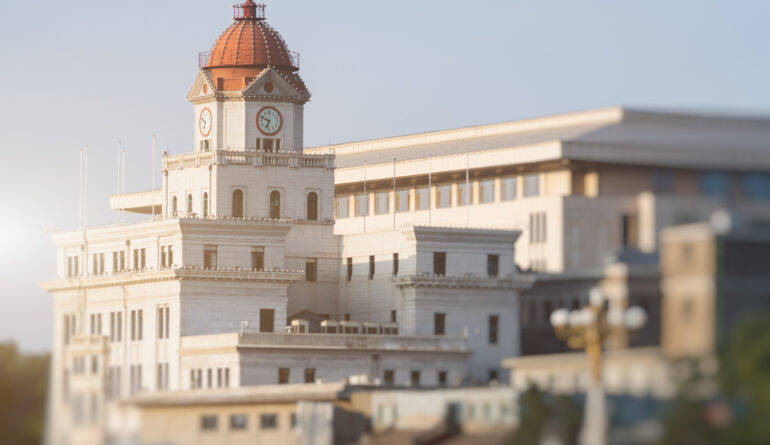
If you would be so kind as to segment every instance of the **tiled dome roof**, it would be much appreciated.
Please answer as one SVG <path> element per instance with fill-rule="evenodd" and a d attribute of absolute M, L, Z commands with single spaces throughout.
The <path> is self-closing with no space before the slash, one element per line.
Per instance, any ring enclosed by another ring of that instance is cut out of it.
<path fill-rule="evenodd" d="M 251 0 L 247 0 L 243 3 L 235 6 L 235 19 L 233 24 L 221 34 L 208 55 L 201 63 L 201 67 L 210 71 L 213 78 L 221 78 L 220 87 L 226 90 L 238 90 L 245 87 L 244 79 L 254 78 L 267 68 L 272 68 L 302 93 L 306 93 L 306 87 L 298 75 L 299 65 L 298 55 L 289 51 L 285 43 L 278 32 L 265 22 L 264 5 L 256 4 Z M 236 83 L 235 78 L 241 79 Z"/>

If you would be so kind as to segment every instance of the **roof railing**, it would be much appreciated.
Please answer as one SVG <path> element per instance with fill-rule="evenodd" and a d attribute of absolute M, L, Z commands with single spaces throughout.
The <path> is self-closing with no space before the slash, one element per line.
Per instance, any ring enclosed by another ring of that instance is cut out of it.
<path fill-rule="evenodd" d="M 251 1 L 247 1 L 242 4 L 233 5 L 234 11 L 234 20 L 265 20 L 265 4 L 256 4 Z"/>
<path fill-rule="evenodd" d="M 296 52 L 292 51 L 288 51 L 289 56 L 291 65 L 294 68 L 298 70 L 300 69 L 300 54 Z"/>
<path fill-rule="evenodd" d="M 203 68 L 207 66 L 208 66 L 209 61 L 211 53 L 211 51 L 205 51 L 199 53 L 199 68 Z"/>

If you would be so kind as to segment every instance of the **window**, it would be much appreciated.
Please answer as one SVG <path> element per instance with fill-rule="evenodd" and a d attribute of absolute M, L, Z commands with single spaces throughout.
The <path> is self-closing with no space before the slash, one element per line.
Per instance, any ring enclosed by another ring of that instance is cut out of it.
<path fill-rule="evenodd" d="M 171 267 L 174 265 L 173 258 L 173 246 L 171 245 L 169 245 L 167 250 L 168 252 L 167 263 L 167 267 Z"/>
<path fill-rule="evenodd" d="M 208 193 L 204 191 L 203 195 L 202 204 L 202 209 L 203 217 L 206 218 L 209 216 L 209 204 Z"/>
<path fill-rule="evenodd" d="M 397 311 L 395 310 L 391 310 L 390 316 L 390 320 L 392 323 L 396 323 L 397 321 Z"/>
<path fill-rule="evenodd" d="M 247 429 L 248 423 L 248 416 L 245 414 L 234 414 L 230 416 L 230 430 L 243 430 Z"/>
<path fill-rule="evenodd" d="M 531 213 L 529 218 L 530 228 L 530 243 L 533 244 L 541 243 L 545 243 L 547 238 L 546 234 L 547 234 L 546 220 L 546 216 L 545 212 L 538 212 L 534 213 Z"/>
<path fill-rule="evenodd" d="M 204 269 L 217 269 L 217 245 L 204 245 Z"/>
<path fill-rule="evenodd" d="M 433 259 L 433 271 L 434 275 L 442 276 L 446 275 L 446 252 L 434 252 Z"/>
<path fill-rule="evenodd" d="M 118 256 L 119 252 L 115 251 L 113 252 L 112 265 L 112 272 L 115 273 L 119 271 L 119 263 Z"/>
<path fill-rule="evenodd" d="M 143 310 L 131 310 L 131 341 L 141 341 L 143 336 Z"/>
<path fill-rule="evenodd" d="M 398 190 L 395 196 L 396 202 L 395 207 L 397 212 L 408 212 L 410 209 L 410 190 Z"/>
<path fill-rule="evenodd" d="M 157 308 L 157 339 L 169 339 L 169 306 L 162 306 Z"/>
<path fill-rule="evenodd" d="M 499 255 L 493 254 L 487 255 L 487 272 L 489 277 L 497 277 L 499 270 Z"/>
<path fill-rule="evenodd" d="M 418 370 L 415 370 L 411 371 L 410 379 L 411 385 L 416 386 L 420 384 L 420 371 Z"/>
<path fill-rule="evenodd" d="M 345 313 L 344 316 L 344 320 L 349 321 L 350 321 L 351 318 L 350 313 Z"/>
<path fill-rule="evenodd" d="M 742 178 L 742 182 L 743 194 L 747 197 L 753 199 L 770 199 L 770 173 L 753 172 L 744 174 Z"/>
<path fill-rule="evenodd" d="M 134 249 L 133 252 L 134 270 L 144 270 L 146 267 L 146 251 L 145 247 L 140 249 Z"/>
<path fill-rule="evenodd" d="M 290 369 L 288 368 L 279 368 L 278 373 L 278 383 L 281 384 L 288 384 L 289 382 L 290 373 Z"/>
<path fill-rule="evenodd" d="M 532 197 L 540 195 L 539 186 L 539 174 L 530 174 L 525 176 L 524 177 L 524 197 Z"/>
<path fill-rule="evenodd" d="M 438 374 L 438 384 L 442 386 L 447 384 L 447 371 L 439 371 Z"/>
<path fill-rule="evenodd" d="M 244 200 L 243 191 L 239 189 L 235 189 L 232 194 L 232 217 L 237 218 L 242 218 L 244 215 Z"/>
<path fill-rule="evenodd" d="M 668 193 L 673 192 L 674 186 L 674 172 L 667 170 L 653 170 L 652 175 L 652 188 L 654 192 L 663 193 Z"/>
<path fill-rule="evenodd" d="M 508 201 L 516 199 L 517 191 L 517 186 L 516 177 L 507 177 L 501 179 L 501 201 Z"/>
<path fill-rule="evenodd" d="M 186 207 L 186 216 L 188 216 L 192 214 L 193 208 L 193 199 L 192 194 L 188 194 L 187 196 Z"/>
<path fill-rule="evenodd" d="M 315 192 L 310 192 L 307 196 L 307 220 L 318 220 L 318 194 Z"/>
<path fill-rule="evenodd" d="M 498 381 L 498 373 L 497 369 L 489 369 L 488 373 L 489 381 Z M 488 407 L 489 406 L 485 405 L 485 414 L 488 418 Z"/>
<path fill-rule="evenodd" d="M 118 342 L 122 341 L 122 312 L 111 312 L 110 315 L 110 341 L 114 342 Z"/>
<path fill-rule="evenodd" d="M 389 214 L 389 192 L 380 192 L 376 194 L 376 215 Z"/>
<path fill-rule="evenodd" d="M 197 389 L 202 388 L 203 384 L 202 373 L 202 369 L 191 369 L 190 372 L 190 389 Z"/>
<path fill-rule="evenodd" d="M 90 329 L 91 327 L 90 335 L 101 335 L 102 329 L 102 318 L 101 314 L 90 314 Z"/>
<path fill-rule="evenodd" d="M 699 176 L 699 184 L 700 192 L 705 195 L 719 197 L 728 195 L 730 187 L 730 182 L 728 174 L 724 172 L 712 171 L 708 171 L 706 172 L 701 172 Z"/>
<path fill-rule="evenodd" d="M 274 315 L 275 309 L 260 309 L 260 332 L 274 332 Z"/>
<path fill-rule="evenodd" d="M 429 210 L 431 205 L 430 202 L 430 191 L 428 187 L 425 187 L 416 189 L 415 197 L 417 201 L 415 206 L 416 210 Z"/>
<path fill-rule="evenodd" d="M 79 258 L 76 256 L 71 256 L 67 258 L 67 276 L 70 277 L 79 276 Z"/>
<path fill-rule="evenodd" d="M 436 188 L 436 200 L 438 208 L 446 208 L 451 207 L 451 185 L 441 185 Z"/>
<path fill-rule="evenodd" d="M 639 230 L 638 225 L 638 215 L 623 215 L 621 222 L 621 237 L 622 246 L 627 247 L 638 247 L 638 234 Z"/>
<path fill-rule="evenodd" d="M 168 363 L 157 363 L 157 390 L 169 390 L 169 380 Z"/>
<path fill-rule="evenodd" d="M 315 378 L 315 368 L 307 368 L 304 370 L 305 382 L 306 383 L 314 383 L 316 379 Z"/>
<path fill-rule="evenodd" d="M 368 277 L 371 281 L 374 277 L 375 273 L 375 257 L 376 256 L 373 255 L 369 256 L 369 273 Z"/>
<path fill-rule="evenodd" d="M 393 276 L 397 276 L 399 271 L 399 254 L 394 252 L 393 257 Z"/>
<path fill-rule="evenodd" d="M 348 257 L 347 260 L 347 281 L 351 281 L 352 280 L 353 270 L 353 261 L 352 257 Z"/>
<path fill-rule="evenodd" d="M 384 369 L 384 374 L 383 378 L 384 384 L 389 385 L 393 385 L 395 380 L 394 378 L 395 374 L 395 371 L 391 369 L 386 369 L 385 371 Z"/>
<path fill-rule="evenodd" d="M 339 220 L 339 218 L 345 218 L 349 217 L 349 199 L 348 195 L 343 197 L 337 197 L 335 202 L 336 210 L 336 216 Z"/>
<path fill-rule="evenodd" d="M 201 430 L 208 431 L 216 430 L 218 427 L 218 417 L 214 415 L 205 415 L 201 417 Z"/>
<path fill-rule="evenodd" d="M 119 253 L 119 270 L 122 271 L 126 270 L 126 251 L 121 250 Z"/>
<path fill-rule="evenodd" d="M 274 429 L 278 427 L 278 416 L 275 414 L 262 414 L 260 417 L 260 429 Z"/>
<path fill-rule="evenodd" d="M 174 218 L 178 213 L 178 207 L 177 198 L 176 196 L 172 196 L 171 213 L 171 214 Z"/>
<path fill-rule="evenodd" d="M 544 324 L 548 325 L 550 322 L 550 315 L 552 314 L 553 310 L 553 303 L 550 301 L 546 301 L 543 306 L 544 310 L 543 311 L 543 320 Z"/>
<path fill-rule="evenodd" d="M 457 206 L 463 206 L 468 205 L 473 203 L 472 188 L 471 184 L 466 182 L 462 182 L 457 185 Z"/>
<path fill-rule="evenodd" d="M 210 149 L 210 140 L 206 139 L 207 140 L 201 140 L 200 143 L 200 151 L 204 152 L 208 152 Z"/>
<path fill-rule="evenodd" d="M 270 193 L 269 202 L 269 210 L 271 219 L 281 219 L 281 200 L 280 191 L 274 190 Z"/>
<path fill-rule="evenodd" d="M 262 139 L 262 149 L 267 152 L 273 152 L 273 139 L 265 138 L 266 139 Z"/>
<path fill-rule="evenodd" d="M 310 281 L 314 282 L 317 281 L 317 258 L 306 258 L 306 281 Z"/>
<path fill-rule="evenodd" d="M 498 337 L 499 319 L 499 315 L 489 315 L 489 323 L 488 334 L 489 344 L 498 344 Z"/>
<path fill-rule="evenodd" d="M 132 395 L 142 390 L 142 365 L 130 365 L 130 394 Z"/>
<path fill-rule="evenodd" d="M 445 327 L 446 313 L 434 313 L 434 335 L 445 335 Z"/>
<path fill-rule="evenodd" d="M 479 196 L 482 203 L 492 203 L 495 199 L 494 180 L 490 179 L 491 180 L 484 180 L 479 182 Z"/>
<path fill-rule="evenodd" d="M 360 194 L 355 196 L 355 215 L 358 217 L 368 216 L 368 195 L 364 194 Z"/>
<path fill-rule="evenodd" d="M 261 271 L 265 269 L 264 258 L 264 247 L 259 246 L 251 247 L 251 266 L 252 270 Z"/>

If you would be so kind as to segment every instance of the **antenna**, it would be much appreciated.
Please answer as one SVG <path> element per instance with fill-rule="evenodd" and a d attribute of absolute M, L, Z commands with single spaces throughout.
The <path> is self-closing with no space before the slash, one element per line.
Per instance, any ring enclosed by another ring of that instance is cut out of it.
<path fill-rule="evenodd" d="M 156 185 L 156 174 L 155 167 L 156 155 L 157 135 L 153 134 L 152 160 L 151 175 L 152 173 L 152 194 L 153 198 L 152 203 L 152 216 L 154 220 L 155 214 L 155 203 L 156 205 L 155 199 L 156 195 L 155 191 Z"/>
<path fill-rule="evenodd" d="M 85 147 L 84 176 L 84 185 L 83 208 L 83 229 L 87 226 L 88 194 L 88 153 L 89 147 L 87 143 Z"/>
<path fill-rule="evenodd" d="M 117 162 L 116 187 L 116 193 L 119 197 L 119 204 L 122 204 L 122 197 L 120 197 L 121 191 L 121 156 L 122 148 L 120 138 L 118 141 Z M 116 213 L 116 223 L 120 223 L 120 209 L 118 209 Z"/>
<path fill-rule="evenodd" d="M 126 173 L 126 164 L 125 160 L 126 156 L 126 152 L 123 148 L 122 153 L 122 173 L 121 178 L 122 176 L 121 193 L 121 204 L 120 217 L 121 215 L 120 222 L 123 223 L 124 221 L 124 211 L 122 203 L 125 193 Z"/>
<path fill-rule="evenodd" d="M 84 152 L 82 146 L 79 151 L 79 228 L 82 229 L 83 227 L 83 158 Z"/>

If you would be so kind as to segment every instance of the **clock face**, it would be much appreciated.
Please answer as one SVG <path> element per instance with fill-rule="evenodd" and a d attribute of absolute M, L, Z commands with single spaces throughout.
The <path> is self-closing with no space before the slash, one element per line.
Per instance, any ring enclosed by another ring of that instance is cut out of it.
<path fill-rule="evenodd" d="M 200 132 L 203 137 L 208 137 L 211 131 L 213 119 L 211 111 L 207 108 L 205 108 L 200 112 L 199 123 L 199 128 Z"/>
<path fill-rule="evenodd" d="M 282 117 L 279 111 L 275 108 L 271 106 L 264 107 L 257 113 L 256 122 L 258 129 L 264 134 L 268 136 L 272 136 L 279 132 L 282 126 Z"/>

